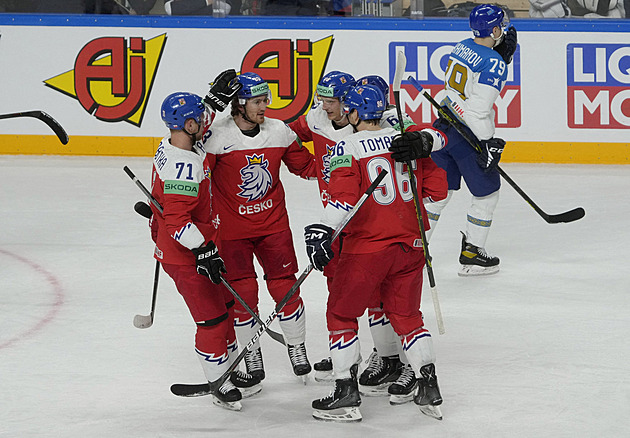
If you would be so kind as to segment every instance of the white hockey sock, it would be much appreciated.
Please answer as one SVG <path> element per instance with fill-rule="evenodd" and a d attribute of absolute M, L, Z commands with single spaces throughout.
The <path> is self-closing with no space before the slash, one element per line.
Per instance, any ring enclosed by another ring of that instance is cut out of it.
<path fill-rule="evenodd" d="M 329 332 L 329 343 L 330 355 L 332 359 L 335 376 L 336 379 L 345 379 L 351 377 L 350 368 L 355 364 L 360 363 L 361 360 L 359 339 L 357 333 L 353 330 L 345 330 L 338 332 Z"/>
<path fill-rule="evenodd" d="M 221 377 L 230 365 L 229 356 L 229 348 L 227 353 L 219 356 L 217 356 L 213 353 L 209 353 L 203 352 L 198 349 L 196 349 L 197 354 L 206 378 L 209 381 L 214 381 Z"/>
<path fill-rule="evenodd" d="M 426 199 L 423 199 L 425 208 L 428 216 L 430 228 L 426 231 L 426 235 L 427 241 L 430 241 L 430 238 L 436 226 L 442 211 L 448 203 L 452 197 L 454 190 L 448 190 L 448 194 L 446 198 L 440 201 L 434 202 L 427 201 Z"/>
<path fill-rule="evenodd" d="M 468 210 L 466 233 L 466 241 L 469 243 L 478 247 L 485 248 L 487 238 L 492 222 L 493 214 L 499 199 L 499 191 L 497 191 L 485 197 L 477 197 L 473 196 L 471 204 Z"/>
<path fill-rule="evenodd" d="M 300 303 L 299 305 L 292 313 L 288 314 L 283 311 L 278 313 L 278 320 L 286 342 L 289 345 L 298 345 L 305 342 L 306 328 L 306 320 L 305 311 L 303 303 Z"/>
<path fill-rule="evenodd" d="M 234 318 L 234 327 L 238 341 L 238 342 L 245 346 L 254 336 L 260 327 L 256 321 L 249 313 L 236 311 Z M 250 351 L 253 351 L 260 347 L 259 341 L 256 342 Z"/>
<path fill-rule="evenodd" d="M 421 367 L 430 363 L 434 363 L 436 359 L 431 336 L 429 332 L 423 328 L 421 328 L 409 334 L 401 337 L 402 346 L 408 360 L 415 372 L 417 376 L 419 376 Z"/>
<path fill-rule="evenodd" d="M 393 329 L 388 318 L 384 313 L 382 309 L 378 308 L 379 309 L 368 309 L 368 321 L 373 342 L 379 356 L 387 357 L 399 354 L 400 341 L 398 336 Z"/>

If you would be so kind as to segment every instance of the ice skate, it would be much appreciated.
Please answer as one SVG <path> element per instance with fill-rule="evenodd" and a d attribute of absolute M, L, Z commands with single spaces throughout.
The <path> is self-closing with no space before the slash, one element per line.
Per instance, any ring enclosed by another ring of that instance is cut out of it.
<path fill-rule="evenodd" d="M 477 276 L 494 274 L 499 271 L 499 265 L 500 261 L 498 257 L 491 256 L 486 253 L 485 249 L 471 244 L 466 241 L 466 235 L 462 232 L 462 248 L 459 259 L 460 265 L 459 276 Z"/>
<path fill-rule="evenodd" d="M 303 383 L 306 384 L 307 382 L 307 376 L 311 371 L 311 366 L 307 358 L 305 345 L 306 344 L 302 343 L 297 345 L 287 345 L 288 352 L 291 362 L 293 369 L 295 375 L 302 378 Z"/>
<path fill-rule="evenodd" d="M 351 377 L 344 379 L 337 379 L 333 390 L 329 396 L 312 401 L 313 413 L 313 417 L 320 420 L 342 422 L 355 422 L 363 420 L 359 408 L 361 404 L 361 399 L 357 383 L 356 376 L 357 364 L 351 370 Z"/>
<path fill-rule="evenodd" d="M 242 408 L 240 401 L 242 399 L 242 395 L 238 388 L 237 389 L 230 379 L 227 379 L 219 388 L 217 392 L 212 394 L 213 402 L 216 405 L 229 410 L 240 411 Z"/>
<path fill-rule="evenodd" d="M 423 366 L 420 370 L 421 376 L 418 380 L 418 391 L 414 398 L 414 402 L 422 413 L 438 420 L 442 420 L 442 414 L 439 405 L 441 405 L 443 401 L 439 390 L 434 364 L 430 364 Z"/>
<path fill-rule="evenodd" d="M 262 354 L 260 347 L 256 349 L 248 351 L 248 352 L 245 356 L 245 361 L 247 373 L 254 377 L 258 378 L 260 381 L 264 380 L 265 376 Z"/>
<path fill-rule="evenodd" d="M 375 349 L 367 360 L 368 364 L 359 379 L 360 390 L 361 394 L 368 396 L 388 396 L 387 389 L 393 382 L 397 380 L 401 372 L 402 364 L 397 356 L 385 357 L 380 357 Z"/>
<path fill-rule="evenodd" d="M 389 401 L 390 405 L 400 405 L 412 401 L 418 384 L 415 374 L 411 366 L 407 364 L 403 366 L 401 373 L 398 379 L 389 386 L 388 391 L 390 396 Z"/>
<path fill-rule="evenodd" d="M 247 398 L 252 396 L 262 391 L 262 384 L 260 383 L 260 379 L 244 372 L 239 370 L 232 372 L 230 376 L 230 380 L 239 391 L 241 392 L 242 398 Z"/>
<path fill-rule="evenodd" d="M 334 382 L 332 359 L 328 357 L 314 364 L 313 367 L 315 371 L 314 376 L 315 381 L 320 382 Z"/>

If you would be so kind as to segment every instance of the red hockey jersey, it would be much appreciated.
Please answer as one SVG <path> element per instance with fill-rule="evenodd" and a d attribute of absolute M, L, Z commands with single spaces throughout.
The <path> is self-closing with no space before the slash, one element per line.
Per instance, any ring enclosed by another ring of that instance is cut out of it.
<path fill-rule="evenodd" d="M 268 118 L 260 126 L 260 132 L 252 138 L 243 134 L 231 116 L 217 121 L 212 125 L 210 138 L 205 145 L 210 163 L 214 208 L 218 212 L 221 223 L 221 240 L 236 240 L 263 236 L 286 230 L 290 227 L 286 209 L 284 188 L 280 180 L 280 169 L 282 161 L 291 172 L 303 178 L 316 178 L 316 165 L 314 157 L 309 151 L 298 144 L 295 133 L 282 121 Z"/>
<path fill-rule="evenodd" d="M 317 176 L 321 199 L 325 208 L 328 199 L 328 185 L 330 177 L 330 160 L 335 144 L 344 138 L 353 133 L 353 127 L 349 124 L 344 127 L 337 129 L 328 118 L 327 113 L 323 110 L 321 103 L 314 107 L 305 115 L 301 116 L 296 120 L 288 125 L 303 142 L 313 141 L 313 150 L 317 165 Z"/>
<path fill-rule="evenodd" d="M 361 131 L 345 138 L 335 146 L 330 165 L 331 177 L 328 189 L 330 197 L 321 222 L 336 229 L 382 169 L 389 171 L 387 175 L 381 183 L 363 205 L 344 230 L 343 252 L 352 253 L 369 253 L 378 251 L 398 242 L 414 247 L 422 247 L 419 229 L 407 165 L 393 160 L 388 149 L 391 145 L 392 138 L 399 132 L 392 128 L 387 128 L 374 131 Z M 411 162 L 417 182 L 425 229 L 430 229 L 421 198 L 429 197 L 434 201 L 445 199 L 448 189 L 445 171 L 437 167 L 433 160 L 427 158 Z"/>
<path fill-rule="evenodd" d="M 168 136 L 161 141 L 154 158 L 152 176 L 152 194 L 163 208 L 163 214 L 159 212 L 155 206 L 151 205 L 153 212 L 153 221 L 157 220 L 157 238 L 155 252 L 155 257 L 165 263 L 181 265 L 195 264 L 195 257 L 190 250 L 203 245 L 212 240 L 216 243 L 218 232 L 218 221 L 215 213 L 213 216 L 210 188 L 209 165 L 202 142 L 197 142 L 191 151 L 184 150 L 171 145 Z"/>

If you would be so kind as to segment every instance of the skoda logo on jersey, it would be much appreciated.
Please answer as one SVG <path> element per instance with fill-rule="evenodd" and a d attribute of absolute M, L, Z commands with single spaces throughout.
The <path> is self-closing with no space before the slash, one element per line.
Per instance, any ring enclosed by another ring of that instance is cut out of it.
<path fill-rule="evenodd" d="M 258 200 L 263 198 L 272 184 L 272 177 L 268 169 L 269 162 L 264 158 L 264 154 L 254 154 L 250 156 L 246 156 L 247 161 L 247 165 L 240 170 L 241 177 L 243 182 L 239 187 L 242 191 L 238 195 L 250 201 Z"/>
<path fill-rule="evenodd" d="M 334 152 L 334 145 L 332 146 L 326 145 L 327 153 L 323 156 L 322 157 L 322 161 L 323 165 L 321 171 L 323 175 L 323 180 L 327 183 L 329 183 L 330 177 L 330 163 L 332 156 Z"/>

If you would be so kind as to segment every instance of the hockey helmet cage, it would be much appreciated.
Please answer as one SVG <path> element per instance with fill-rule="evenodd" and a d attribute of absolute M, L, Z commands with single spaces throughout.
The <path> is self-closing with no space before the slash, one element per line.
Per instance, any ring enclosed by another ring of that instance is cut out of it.
<path fill-rule="evenodd" d="M 337 98 L 341 101 L 348 91 L 354 87 L 356 83 L 355 79 L 351 74 L 338 71 L 332 71 L 323 76 L 317 85 L 315 95 L 316 99 L 327 98 Z"/>
<path fill-rule="evenodd" d="M 386 107 L 389 103 L 389 86 L 385 80 L 381 77 L 377 75 L 367 75 L 357 80 L 357 85 L 371 85 L 375 86 L 380 89 L 385 97 L 386 103 Z"/>
<path fill-rule="evenodd" d="M 383 113 L 386 109 L 386 103 L 384 94 L 378 87 L 371 85 L 358 85 L 348 92 L 344 98 L 344 112 L 349 115 L 353 110 L 357 110 L 358 115 L 361 120 L 377 120 L 381 119 Z"/>
<path fill-rule="evenodd" d="M 480 38 L 484 38 L 492 35 L 493 28 L 498 25 L 503 31 L 509 24 L 509 18 L 499 6 L 488 4 L 483 4 L 475 7 L 472 11 L 469 18 L 469 24 L 474 36 Z"/>
<path fill-rule="evenodd" d="M 261 78 L 258 74 L 251 72 L 242 73 L 232 80 L 241 84 L 242 88 L 238 91 L 237 95 L 239 100 L 239 104 L 244 105 L 248 99 L 260 96 L 266 95 L 269 101 L 268 103 L 271 104 L 271 91 L 267 82 Z"/>
<path fill-rule="evenodd" d="M 184 92 L 177 92 L 171 94 L 164 99 L 161 108 L 161 116 L 167 127 L 173 130 L 182 130 L 187 119 L 194 119 L 198 124 L 203 125 L 205 121 L 205 107 L 201 97 L 195 94 Z"/>

